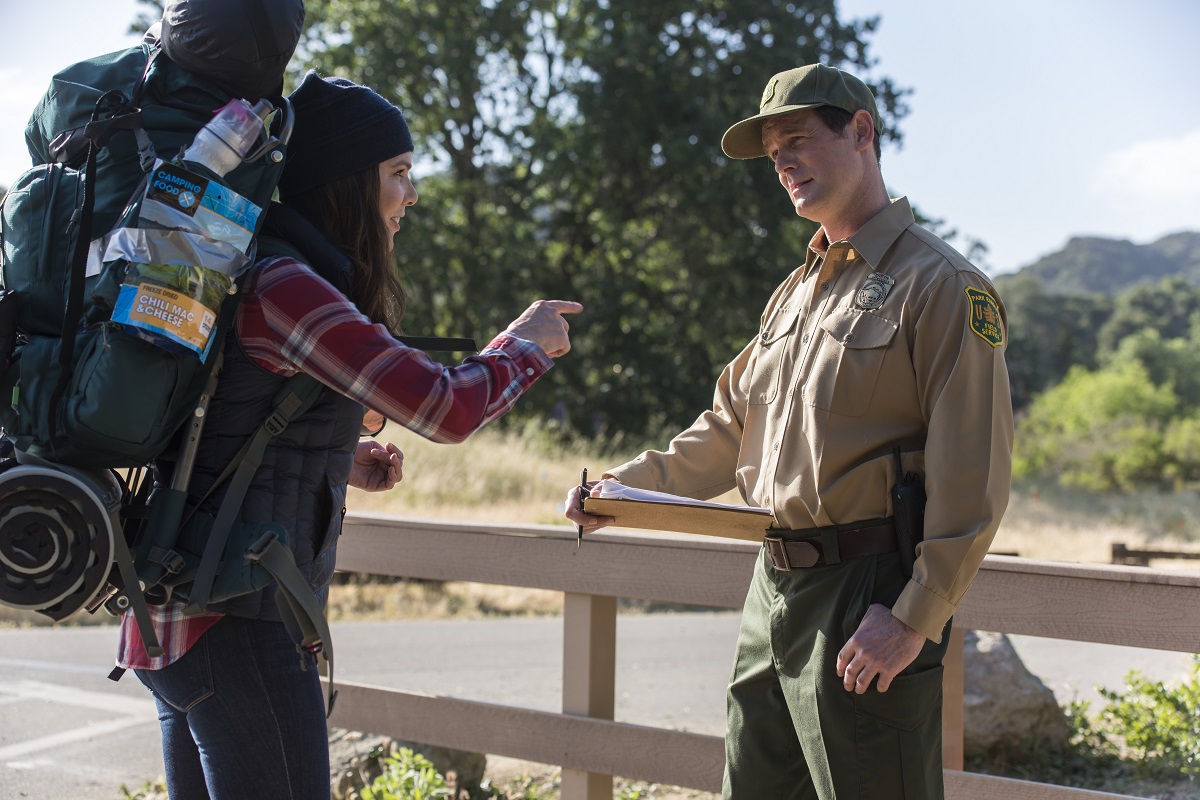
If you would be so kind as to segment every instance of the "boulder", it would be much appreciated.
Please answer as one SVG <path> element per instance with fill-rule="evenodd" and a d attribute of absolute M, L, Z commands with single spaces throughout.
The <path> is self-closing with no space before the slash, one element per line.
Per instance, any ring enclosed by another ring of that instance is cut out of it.
<path fill-rule="evenodd" d="M 964 752 L 970 755 L 984 753 L 1018 753 L 1031 747 L 1063 748 L 1067 743 L 1069 734 L 1066 720 L 1051 689 L 1026 669 L 1005 634 L 979 631 L 966 631 L 964 637 Z"/>

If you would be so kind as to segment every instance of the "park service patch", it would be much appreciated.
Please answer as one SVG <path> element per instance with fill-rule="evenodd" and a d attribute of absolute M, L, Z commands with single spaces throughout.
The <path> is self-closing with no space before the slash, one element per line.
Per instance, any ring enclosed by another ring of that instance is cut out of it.
<path fill-rule="evenodd" d="M 967 296 L 970 307 L 970 326 L 973 331 L 993 347 L 999 346 L 1004 343 L 1004 333 L 999 306 L 995 299 L 987 292 L 968 286 L 964 291 Z"/>

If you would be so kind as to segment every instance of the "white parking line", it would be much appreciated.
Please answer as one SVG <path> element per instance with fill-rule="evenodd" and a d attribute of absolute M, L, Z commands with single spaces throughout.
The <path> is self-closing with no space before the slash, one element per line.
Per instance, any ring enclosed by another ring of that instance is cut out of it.
<path fill-rule="evenodd" d="M 150 724 L 157 724 L 155 719 L 148 720 L 141 717 L 128 717 L 96 723 L 27 741 L 22 743 L 0 748 L 0 764 L 37 752 L 59 748 L 64 745 L 106 735 L 131 727 Z"/>
<path fill-rule="evenodd" d="M 0 685 L 0 703 L 7 705 L 22 701 L 32 701 L 93 709 L 117 715 L 114 719 L 95 722 L 0 748 L 0 762 L 15 768 L 21 766 L 10 762 L 39 752 L 58 749 L 65 745 L 100 737 L 125 729 L 141 725 L 157 725 L 157 713 L 155 703 L 149 699 L 130 698 L 119 694 L 84 690 L 79 688 L 31 680 L 23 680 Z"/>
<path fill-rule="evenodd" d="M 0 658 L 0 667 L 6 667 L 15 669 L 32 670 L 40 672 L 64 672 L 78 674 L 107 675 L 111 667 L 91 666 L 62 662 L 43 661 L 28 659 L 6 658 Z"/>
<path fill-rule="evenodd" d="M 114 693 L 91 691 L 63 685 L 29 680 L 22 680 L 7 684 L 0 684 L 0 697 L 7 695 L 20 699 L 26 699 L 65 705 L 73 705 L 117 714 L 134 716 L 152 720 L 157 720 L 156 704 L 147 695 L 146 699 L 128 697 Z"/>

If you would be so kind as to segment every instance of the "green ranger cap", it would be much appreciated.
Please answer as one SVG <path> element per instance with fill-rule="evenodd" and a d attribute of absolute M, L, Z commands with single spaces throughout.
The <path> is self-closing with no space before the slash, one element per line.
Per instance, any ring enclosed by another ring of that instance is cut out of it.
<path fill-rule="evenodd" d="M 828 105 L 840 108 L 852 114 L 860 110 L 868 110 L 873 118 L 876 136 L 882 136 L 882 124 L 872 92 L 860 79 L 841 70 L 821 64 L 812 64 L 778 73 L 769 80 L 763 92 L 758 114 L 735 124 L 726 131 L 722 138 L 721 144 L 724 154 L 735 159 L 746 159 L 764 156 L 762 141 L 762 124 L 765 119 L 794 111 Z"/>

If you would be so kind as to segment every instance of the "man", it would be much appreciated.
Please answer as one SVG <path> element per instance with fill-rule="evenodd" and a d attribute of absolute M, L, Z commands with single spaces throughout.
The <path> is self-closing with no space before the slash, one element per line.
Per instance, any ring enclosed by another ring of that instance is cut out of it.
<path fill-rule="evenodd" d="M 747 503 L 772 510 L 773 524 L 748 591 L 728 697 L 727 761 L 723 795 L 730 800 L 941 798 L 941 668 L 951 617 L 982 561 L 1009 499 L 1012 417 L 1005 356 L 1006 316 L 988 279 L 949 246 L 916 224 L 907 199 L 889 200 L 879 165 L 880 118 L 871 91 L 856 77 L 825 65 L 809 65 L 772 76 L 762 96 L 759 113 L 732 126 L 721 140 L 724 153 L 735 160 L 768 156 L 798 215 L 820 224 L 801 266 L 774 292 L 762 317 L 760 332 L 724 370 L 717 384 L 713 406 L 663 452 L 651 451 L 605 474 L 629 485 L 706 500 L 737 485 Z M 895 518 L 890 490 L 906 472 L 922 477 L 926 494 L 923 542 L 907 537 Z M 568 498 L 568 517 L 589 532 L 614 520 L 581 513 L 576 489 Z"/>

